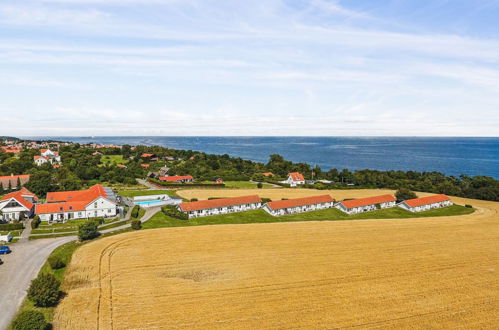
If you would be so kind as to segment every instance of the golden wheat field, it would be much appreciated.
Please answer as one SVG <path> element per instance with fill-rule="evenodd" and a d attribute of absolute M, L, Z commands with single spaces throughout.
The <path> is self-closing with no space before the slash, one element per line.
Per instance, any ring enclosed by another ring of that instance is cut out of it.
<path fill-rule="evenodd" d="M 491 329 L 499 327 L 499 203 L 460 199 L 454 199 L 461 204 L 470 203 L 478 208 L 477 212 L 465 216 L 392 220 L 377 220 L 206 226 L 149 230 L 113 236 L 87 244 L 77 250 L 68 269 L 63 288 L 67 295 L 56 309 L 54 323 L 55 329 L 145 329 L 172 328 L 195 329 L 285 329 L 350 328 L 391 329 L 408 328 Z"/>
<path fill-rule="evenodd" d="M 323 190 L 294 188 L 269 188 L 267 189 L 200 189 L 178 190 L 177 194 L 185 199 L 197 198 L 201 200 L 211 197 L 236 197 L 256 194 L 263 198 L 264 197 L 274 200 L 278 200 L 284 198 L 297 198 L 329 194 L 337 200 L 340 200 L 348 198 L 361 198 L 387 194 L 393 194 L 395 190 L 377 189 L 359 189 L 337 190 Z"/>

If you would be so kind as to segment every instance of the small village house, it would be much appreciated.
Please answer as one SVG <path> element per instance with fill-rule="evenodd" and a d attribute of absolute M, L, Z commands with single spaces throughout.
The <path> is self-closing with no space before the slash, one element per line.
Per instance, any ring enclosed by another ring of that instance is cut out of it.
<path fill-rule="evenodd" d="M 379 209 L 383 209 L 393 207 L 396 205 L 396 199 L 394 196 L 387 194 L 388 195 L 383 195 L 351 200 L 345 200 L 340 202 L 335 205 L 336 208 L 348 214 L 355 214 L 372 211 Z"/>
<path fill-rule="evenodd" d="M 52 192 L 47 194 L 46 200 L 46 204 L 37 204 L 35 210 L 35 214 L 40 216 L 40 220 L 50 223 L 59 222 L 65 222 L 72 219 L 85 219 L 99 217 L 113 217 L 117 215 L 117 204 L 114 196 L 110 188 L 106 188 L 101 185 L 97 184 L 86 190 L 76 191 Z"/>
<path fill-rule="evenodd" d="M 447 207 L 453 205 L 453 204 L 449 197 L 443 194 L 438 194 L 440 195 L 435 195 L 407 200 L 401 202 L 397 205 L 400 207 L 411 212 L 420 212 L 429 210 L 437 208 Z"/>
<path fill-rule="evenodd" d="M 329 195 L 321 195 L 309 197 L 275 201 L 268 202 L 262 207 L 265 211 L 274 216 L 278 216 L 290 214 L 306 212 L 330 208 L 334 207 L 334 199 Z"/>
<path fill-rule="evenodd" d="M 177 183 L 188 183 L 193 182 L 193 177 L 190 175 L 186 175 L 182 176 L 171 176 L 159 177 L 159 180 L 164 182 Z"/>
<path fill-rule="evenodd" d="M 49 149 L 41 149 L 40 151 L 40 155 L 38 155 L 34 156 L 34 161 L 37 166 L 40 166 L 46 163 L 49 163 L 53 165 L 56 164 L 60 164 L 61 162 L 61 157 L 60 157 L 58 152 L 57 151 L 53 151 Z"/>
<path fill-rule="evenodd" d="M 38 201 L 38 197 L 25 188 L 20 189 L 20 190 L 7 194 L 1 198 L 0 203 L 0 211 L 3 213 L 0 216 L 1 220 L 8 222 L 30 218 L 33 215 L 35 203 Z"/>
<path fill-rule="evenodd" d="M 305 184 L 305 180 L 303 175 L 301 173 L 297 172 L 292 172 L 288 174 L 288 178 L 281 183 L 289 184 L 292 187 L 296 187 L 297 185 L 301 185 Z"/>
<path fill-rule="evenodd" d="M 230 198 L 226 198 L 207 200 L 192 202 L 183 202 L 178 207 L 179 210 L 185 213 L 191 218 L 232 213 L 259 209 L 262 203 L 261 199 L 256 195 L 252 195 L 248 196 L 236 197 Z"/>

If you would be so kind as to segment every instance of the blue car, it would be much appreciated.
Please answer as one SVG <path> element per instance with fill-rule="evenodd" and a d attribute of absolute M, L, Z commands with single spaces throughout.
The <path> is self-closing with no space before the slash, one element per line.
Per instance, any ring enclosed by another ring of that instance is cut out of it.
<path fill-rule="evenodd" d="M 7 246 L 0 246 L 0 254 L 7 254 L 11 253 L 11 251 L 9 247 Z"/>

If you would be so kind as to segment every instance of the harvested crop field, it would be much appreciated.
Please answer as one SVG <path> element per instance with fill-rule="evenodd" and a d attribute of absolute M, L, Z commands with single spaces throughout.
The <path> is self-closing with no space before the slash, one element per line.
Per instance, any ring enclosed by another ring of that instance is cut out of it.
<path fill-rule="evenodd" d="M 296 328 L 499 328 L 499 203 L 456 199 L 461 204 L 470 203 L 478 208 L 477 212 L 465 216 L 392 220 L 378 220 L 327 222 L 306 222 L 188 227 L 148 230 L 109 237 L 83 246 L 74 253 L 64 284 L 67 295 L 55 311 L 54 328 L 67 329 L 225 328 L 229 329 Z"/>
<path fill-rule="evenodd" d="M 178 190 L 177 194 L 181 197 L 188 199 L 195 198 L 202 200 L 211 197 L 236 197 L 256 194 L 263 198 L 269 198 L 273 200 L 279 200 L 283 198 L 296 198 L 329 194 L 337 200 L 342 200 L 348 198 L 361 198 L 379 195 L 396 193 L 394 190 L 378 189 L 356 189 L 334 190 L 324 190 L 295 188 L 284 188 L 274 189 L 269 189 L 200 189 Z"/>

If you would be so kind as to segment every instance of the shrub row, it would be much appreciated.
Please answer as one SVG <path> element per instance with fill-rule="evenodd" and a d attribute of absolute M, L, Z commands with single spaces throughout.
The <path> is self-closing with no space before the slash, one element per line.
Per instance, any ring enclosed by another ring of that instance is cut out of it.
<path fill-rule="evenodd" d="M 162 212 L 167 216 L 178 219 L 183 220 L 189 220 L 188 215 L 180 211 L 173 205 L 166 205 L 161 208 Z"/>
<path fill-rule="evenodd" d="M 0 224 L 0 230 L 2 231 L 19 230 L 25 229 L 22 223 L 8 223 L 6 224 Z"/>

